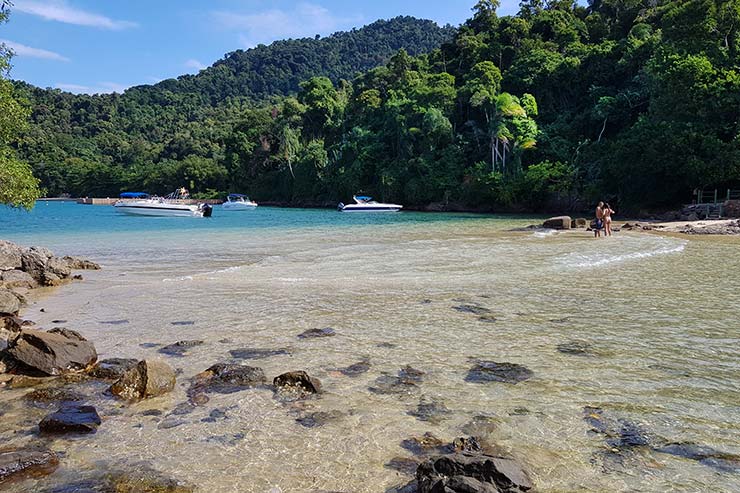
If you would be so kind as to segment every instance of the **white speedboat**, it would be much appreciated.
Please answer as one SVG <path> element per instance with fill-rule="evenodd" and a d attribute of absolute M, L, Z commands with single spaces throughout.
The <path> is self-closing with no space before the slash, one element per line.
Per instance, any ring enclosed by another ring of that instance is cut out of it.
<path fill-rule="evenodd" d="M 226 211 L 232 211 L 253 210 L 259 205 L 255 202 L 250 200 L 246 195 L 238 194 L 231 194 L 227 196 L 227 201 L 222 204 L 222 209 Z"/>
<path fill-rule="evenodd" d="M 366 196 L 353 196 L 355 203 L 346 205 L 340 202 L 337 209 L 342 212 L 399 212 L 403 207 L 402 205 L 386 203 L 381 203 L 373 200 L 372 197 Z"/>
<path fill-rule="evenodd" d="M 196 204 L 190 204 L 183 202 L 187 197 L 186 192 L 182 192 L 178 190 L 169 195 L 165 198 L 159 197 L 154 197 L 138 200 L 119 200 L 114 205 L 117 211 L 128 214 L 136 215 L 155 216 L 204 217 L 211 217 L 212 213 L 212 207 L 208 204 L 204 203 Z"/>

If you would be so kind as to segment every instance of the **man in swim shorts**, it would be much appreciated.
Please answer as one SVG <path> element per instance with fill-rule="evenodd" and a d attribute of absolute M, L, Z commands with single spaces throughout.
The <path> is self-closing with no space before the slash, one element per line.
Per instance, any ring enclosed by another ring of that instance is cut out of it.
<path fill-rule="evenodd" d="M 595 213 L 596 218 L 593 229 L 594 231 L 594 237 L 601 237 L 601 231 L 604 225 L 603 222 L 604 214 L 603 210 L 604 204 L 601 200 L 597 205 Z"/>

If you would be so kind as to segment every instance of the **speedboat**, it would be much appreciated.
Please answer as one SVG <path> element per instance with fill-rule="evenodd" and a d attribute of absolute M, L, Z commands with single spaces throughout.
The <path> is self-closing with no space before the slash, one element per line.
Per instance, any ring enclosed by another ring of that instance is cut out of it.
<path fill-rule="evenodd" d="M 226 211 L 234 211 L 251 210 L 255 209 L 259 205 L 255 202 L 250 200 L 246 195 L 238 194 L 231 194 L 227 196 L 227 201 L 222 204 L 222 209 Z"/>
<path fill-rule="evenodd" d="M 346 205 L 340 202 L 338 205 L 338 210 L 342 212 L 399 212 L 403 207 L 402 205 L 386 203 L 382 203 L 375 201 L 372 197 L 366 196 L 353 196 L 355 203 Z"/>
<path fill-rule="evenodd" d="M 158 216 L 197 217 L 211 217 L 212 213 L 212 208 L 208 203 L 190 204 L 184 202 L 188 196 L 186 191 L 181 189 L 171 194 L 164 198 L 160 197 L 152 197 L 139 200 L 118 200 L 114 205 L 117 211 L 128 214 L 135 215 Z"/>

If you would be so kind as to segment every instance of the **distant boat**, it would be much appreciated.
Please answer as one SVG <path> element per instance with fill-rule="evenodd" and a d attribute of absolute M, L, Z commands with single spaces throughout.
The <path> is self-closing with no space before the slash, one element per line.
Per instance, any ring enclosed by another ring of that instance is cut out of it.
<path fill-rule="evenodd" d="M 222 209 L 225 211 L 234 211 L 253 210 L 259 205 L 255 202 L 250 200 L 246 195 L 238 194 L 229 194 L 226 202 L 222 204 Z"/>
<path fill-rule="evenodd" d="M 353 196 L 355 203 L 346 205 L 340 202 L 337 209 L 342 212 L 399 212 L 403 207 L 402 205 L 386 203 L 381 203 L 373 200 L 373 198 L 368 196 Z"/>
<path fill-rule="evenodd" d="M 157 216 L 196 217 L 211 217 L 212 213 L 212 208 L 209 204 L 201 203 L 196 205 L 181 202 L 188 197 L 187 193 L 184 189 L 180 189 L 167 196 L 166 198 L 158 197 L 149 197 L 148 194 L 137 192 L 130 192 L 124 193 L 120 196 L 122 200 L 118 200 L 114 205 L 117 211 L 128 214 L 134 215 Z"/>

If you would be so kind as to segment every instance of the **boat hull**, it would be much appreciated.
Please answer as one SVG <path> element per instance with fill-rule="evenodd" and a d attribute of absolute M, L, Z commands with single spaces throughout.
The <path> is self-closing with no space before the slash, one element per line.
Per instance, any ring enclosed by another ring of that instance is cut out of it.
<path fill-rule="evenodd" d="M 228 203 L 224 203 L 222 206 L 222 210 L 227 211 L 240 211 L 253 210 L 257 208 L 257 204 Z"/>
<path fill-rule="evenodd" d="M 399 212 L 402 208 L 402 206 L 383 206 L 375 207 L 363 206 L 347 205 L 342 208 L 340 212 L 353 213 L 369 213 L 392 212 Z"/>
<path fill-rule="evenodd" d="M 167 217 L 203 217 L 203 211 L 196 206 L 161 204 L 150 204 L 152 205 L 119 203 L 114 205 L 117 211 L 123 213 L 130 215 L 154 216 Z"/>

